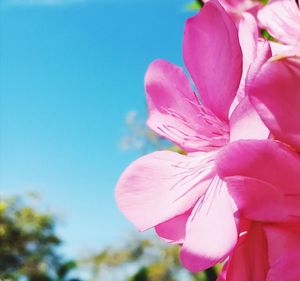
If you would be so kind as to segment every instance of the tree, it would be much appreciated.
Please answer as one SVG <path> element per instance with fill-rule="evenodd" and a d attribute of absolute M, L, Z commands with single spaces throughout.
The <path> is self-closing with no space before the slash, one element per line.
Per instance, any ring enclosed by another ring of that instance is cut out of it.
<path fill-rule="evenodd" d="M 217 273 L 220 269 L 220 267 L 209 269 L 204 272 L 198 273 L 191 273 L 185 270 L 180 263 L 178 256 L 179 252 L 179 247 L 174 245 L 170 245 L 163 243 L 157 239 L 153 238 L 149 238 L 147 239 L 133 239 L 116 248 L 109 247 L 98 253 L 81 260 L 81 265 L 90 268 L 92 273 L 90 281 L 105 280 L 102 275 L 102 272 L 108 270 L 111 276 L 117 275 L 118 271 L 123 273 L 119 279 L 117 277 L 113 280 L 132 281 L 179 281 L 184 274 L 185 280 L 194 281 L 215 281 L 217 277 Z M 125 277 L 126 267 L 135 268 L 135 272 Z"/>
<path fill-rule="evenodd" d="M 52 214 L 45 212 L 41 212 L 29 204 L 31 198 L 37 198 L 34 194 L 24 197 L 19 196 L 11 197 L 7 197 L 1 196 L 0 203 L 0 280 L 6 279 L 16 281 L 25 278 L 29 281 L 63 281 L 68 280 L 67 276 L 70 271 L 76 267 L 75 261 L 65 261 L 62 257 L 57 254 L 57 248 L 62 242 L 55 232 L 56 219 Z"/>

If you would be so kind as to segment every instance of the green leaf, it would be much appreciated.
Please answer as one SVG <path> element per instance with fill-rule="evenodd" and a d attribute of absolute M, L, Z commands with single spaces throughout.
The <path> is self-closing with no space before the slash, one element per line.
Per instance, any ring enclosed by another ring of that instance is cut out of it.
<path fill-rule="evenodd" d="M 276 42 L 277 41 L 274 37 L 273 38 L 271 34 L 270 36 L 270 34 L 267 30 L 263 29 L 261 31 L 261 36 L 266 39 L 270 41 Z"/>
<path fill-rule="evenodd" d="M 260 0 L 260 2 L 264 5 L 268 4 L 269 1 L 267 0 Z"/>
<path fill-rule="evenodd" d="M 186 10 L 189 11 L 196 11 L 201 9 L 203 5 L 202 1 L 194 1 L 186 5 Z"/>

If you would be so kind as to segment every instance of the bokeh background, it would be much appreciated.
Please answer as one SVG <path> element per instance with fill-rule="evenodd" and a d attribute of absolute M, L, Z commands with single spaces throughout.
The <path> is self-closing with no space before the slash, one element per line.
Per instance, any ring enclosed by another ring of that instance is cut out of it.
<path fill-rule="evenodd" d="M 194 13 L 198 4 L 182 0 L 0 0 L 0 91 L 1 97 L 0 120 L 0 280 L 56 281 L 71 280 L 214 280 L 214 269 L 202 274 L 190 274 L 182 269 L 177 258 L 177 248 L 164 246 L 151 232 L 144 235 L 137 233 L 119 211 L 114 200 L 114 187 L 120 174 L 129 163 L 146 152 L 169 145 L 145 128 L 146 110 L 143 81 L 145 72 L 150 62 L 157 58 L 163 58 L 183 66 L 181 52 L 184 21 Z"/>

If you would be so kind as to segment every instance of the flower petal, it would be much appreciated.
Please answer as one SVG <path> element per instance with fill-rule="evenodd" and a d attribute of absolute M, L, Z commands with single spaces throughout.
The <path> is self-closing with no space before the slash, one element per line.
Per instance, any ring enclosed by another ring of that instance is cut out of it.
<path fill-rule="evenodd" d="M 251 84 L 252 80 L 255 79 L 256 76 L 259 72 L 264 64 L 271 58 L 272 54 L 271 46 L 270 45 L 269 41 L 263 40 L 259 40 L 258 43 L 257 48 L 257 52 L 255 60 L 252 62 L 249 68 L 248 73 L 246 77 L 246 87 L 245 91 L 248 96 L 247 89 L 248 84 L 252 85 Z"/>
<path fill-rule="evenodd" d="M 268 129 L 261 120 L 259 116 L 252 105 L 249 101 L 248 97 L 244 97 L 242 101 L 238 105 L 233 112 L 230 118 L 230 141 L 232 142 L 236 140 L 245 139 L 267 139 L 269 135 L 269 131 Z"/>
<path fill-rule="evenodd" d="M 262 9 L 258 12 L 258 19 L 260 23 L 261 27 L 267 29 L 271 35 L 281 42 L 292 45 L 299 45 L 300 39 L 300 11 L 297 5 L 295 0 L 277 0 L 272 1 Z"/>
<path fill-rule="evenodd" d="M 261 141 L 237 141 L 226 146 L 218 155 L 216 161 L 217 172 L 219 176 L 227 182 L 229 192 L 236 204 L 241 214 L 252 220 L 277 222 L 284 221 L 294 221 L 299 223 L 300 219 L 300 156 L 279 143 L 267 140 Z"/>
<path fill-rule="evenodd" d="M 237 247 L 234 251 L 233 254 L 228 263 L 227 268 L 226 280 L 231 281 L 265 281 L 269 267 L 268 262 L 268 251 L 266 238 L 263 230 L 260 224 L 256 223 L 253 223 L 248 231 L 247 236 Z"/>
<path fill-rule="evenodd" d="M 285 194 L 283 189 L 282 191 L 274 186 L 266 182 L 251 178 L 238 176 L 230 177 L 225 178 L 229 192 L 237 206 L 240 215 L 248 219 L 264 222 L 288 222 L 286 221 L 300 222 L 300 187 L 298 194 Z"/>
<path fill-rule="evenodd" d="M 299 46 L 285 45 L 275 42 L 270 42 L 270 46 L 272 51 L 272 55 L 274 56 L 283 57 L 287 57 L 300 56 L 300 50 Z"/>
<path fill-rule="evenodd" d="M 242 50 L 243 60 L 243 66 L 242 75 L 238 91 L 236 96 L 230 108 L 230 115 L 239 103 L 245 96 L 245 84 L 246 78 L 250 65 L 255 59 L 257 54 L 258 34 L 258 30 L 256 22 L 254 18 L 251 14 L 247 13 L 243 13 L 243 14 L 239 22 L 239 27 L 238 32 L 240 45 Z"/>
<path fill-rule="evenodd" d="M 286 194 L 299 194 L 300 186 L 300 156 L 296 153 L 290 150 L 284 145 L 278 142 L 267 140 L 245 140 L 234 142 L 226 146 L 218 154 L 216 160 L 217 173 L 222 179 L 233 176 L 242 176 L 257 179 L 268 183 L 276 187 L 280 192 L 284 192 Z"/>
<path fill-rule="evenodd" d="M 243 65 L 242 82 L 240 86 L 244 86 L 243 84 L 245 80 L 250 64 L 253 62 L 256 57 L 257 53 L 258 35 L 258 28 L 255 19 L 252 15 L 248 13 L 244 13 L 243 16 L 240 21 L 239 26 L 238 35 L 239 33 L 239 41 L 241 46 L 243 57 Z"/>
<path fill-rule="evenodd" d="M 116 187 L 116 200 L 119 207 L 126 217 L 141 230 L 145 230 L 179 215 L 183 214 L 195 205 L 199 198 L 206 190 L 211 178 L 214 174 L 214 157 L 215 153 L 208 153 L 202 156 L 191 157 L 168 151 L 160 151 L 145 156 L 137 160 L 130 165 L 121 176 Z"/>
<path fill-rule="evenodd" d="M 264 227 L 266 233 L 269 246 L 269 260 L 271 266 L 275 265 L 278 260 L 283 256 L 288 256 L 291 251 L 296 250 L 300 251 L 300 241 L 299 239 L 300 235 L 300 231 L 299 224 L 265 224 Z"/>
<path fill-rule="evenodd" d="M 299 265 L 300 255 L 299 249 L 296 249 L 296 250 L 289 252 L 287 256 L 285 252 L 284 254 L 278 261 L 269 271 L 266 281 L 295 281 L 300 280 L 300 269 Z"/>
<path fill-rule="evenodd" d="M 187 21 L 185 28 L 183 48 L 183 53 L 185 64 L 194 82 L 204 105 L 214 112 L 220 119 L 227 120 L 230 106 L 238 90 L 242 72 L 242 54 L 239 42 L 237 30 L 233 22 L 221 6 L 217 1 L 209 1 L 201 10 L 198 14 Z"/>
<path fill-rule="evenodd" d="M 237 241 L 237 228 L 233 213 L 234 213 L 234 209 L 232 205 L 230 196 L 229 196 L 226 188 L 226 184 L 217 177 L 215 177 L 205 195 L 202 197 L 194 208 L 187 225 L 186 238 L 180 253 L 180 258 L 183 265 L 189 270 L 193 272 L 201 271 L 214 265 L 228 256 L 235 245 Z"/>
<path fill-rule="evenodd" d="M 149 127 L 157 133 L 175 143 L 187 152 L 211 150 L 226 143 L 228 139 L 228 126 L 214 115 L 210 110 L 205 108 L 200 105 L 198 100 L 191 87 L 188 79 L 181 68 L 163 60 L 157 60 L 150 65 L 146 74 L 145 83 L 149 113 L 149 117 L 147 123 Z"/>
<path fill-rule="evenodd" d="M 300 232 L 299 224 L 293 224 L 289 225 L 283 224 L 282 225 L 278 224 L 279 225 L 268 225 L 264 226 L 269 246 L 269 254 L 270 270 L 268 274 L 267 281 L 291 281 L 300 280 L 300 270 L 299 266 L 300 254 L 300 242 L 299 238 Z"/>
<path fill-rule="evenodd" d="M 191 209 L 185 213 L 181 215 L 175 217 L 171 219 L 156 226 L 155 225 L 155 230 L 159 237 L 168 243 L 181 244 L 184 242 L 186 233 L 186 224 L 189 217 L 191 213 Z"/>
<path fill-rule="evenodd" d="M 299 112 L 300 104 L 300 87 L 299 83 L 300 79 L 300 58 L 291 58 L 289 59 L 273 60 L 266 63 L 256 75 L 249 83 L 248 92 L 251 102 L 259 114 L 263 121 L 270 130 L 278 139 L 287 143 L 293 146 L 297 149 L 300 149 L 300 116 Z"/>

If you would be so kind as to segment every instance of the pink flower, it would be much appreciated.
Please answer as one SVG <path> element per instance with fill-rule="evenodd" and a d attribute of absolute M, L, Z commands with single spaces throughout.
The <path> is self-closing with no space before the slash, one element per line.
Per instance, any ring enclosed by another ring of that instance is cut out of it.
<path fill-rule="evenodd" d="M 216 162 L 218 175 L 227 182 L 229 191 L 231 195 L 234 199 L 240 214 L 247 219 L 265 222 L 289 222 L 295 219 L 300 222 L 300 156 L 280 142 L 269 140 L 240 140 L 224 147 L 217 157 Z"/>
<path fill-rule="evenodd" d="M 248 13 L 243 13 L 240 18 L 238 26 L 238 33 L 240 45 L 242 50 L 243 60 L 242 76 L 237 94 L 231 106 L 230 111 L 230 115 L 240 101 L 245 97 L 245 87 L 246 77 L 251 64 L 254 62 L 257 57 L 260 57 L 263 61 L 270 56 L 270 52 L 268 44 L 264 40 L 260 39 L 259 40 L 257 23 L 252 15 Z"/>
<path fill-rule="evenodd" d="M 259 11 L 258 15 L 258 19 L 260 24 L 262 28 L 266 29 L 273 37 L 279 41 L 279 43 L 271 43 L 272 49 L 274 55 L 293 55 L 297 54 L 300 55 L 300 10 L 295 0 L 273 0 L 261 10 Z"/>
<path fill-rule="evenodd" d="M 222 272 L 217 281 L 244 281 L 248 280 L 263 281 L 295 281 L 300 280 L 300 269 L 298 265 L 300 256 L 300 240 L 299 242 L 300 231 L 299 224 L 264 224 L 256 222 L 251 222 L 243 236 L 238 243 L 234 251 L 225 265 Z"/>
<path fill-rule="evenodd" d="M 289 57 L 291 58 L 279 59 L 272 58 L 266 62 L 262 63 L 260 67 L 255 67 L 255 71 L 250 71 L 247 81 L 247 92 L 250 98 L 252 104 L 255 108 L 266 126 L 268 127 L 275 138 L 288 144 L 300 152 L 300 116 L 299 112 L 300 104 L 300 57 Z"/>
<path fill-rule="evenodd" d="M 300 224 L 292 224 L 288 225 L 284 224 L 278 224 L 274 225 L 270 224 L 264 226 L 264 231 L 265 231 L 268 244 L 268 257 L 270 269 L 267 276 L 267 281 L 278 281 L 278 277 L 281 276 L 281 279 L 285 281 L 293 281 L 300 280 L 300 269 L 299 265 L 300 255 Z"/>
<path fill-rule="evenodd" d="M 154 226 L 158 235 L 169 242 L 182 244 L 180 257 L 183 264 L 191 271 L 199 271 L 211 266 L 227 257 L 237 243 L 239 222 L 235 217 L 236 207 L 227 190 L 226 184 L 216 174 L 215 159 L 220 149 L 231 141 L 243 138 L 267 138 L 269 133 L 250 104 L 247 97 L 241 98 L 241 102 L 233 110 L 233 114 L 228 113 L 239 88 L 242 74 L 242 54 L 235 25 L 217 1 L 212 1 L 207 3 L 200 13 L 187 21 L 184 34 L 183 53 L 185 64 L 195 84 L 199 97 L 194 91 L 189 80 L 181 68 L 163 60 L 157 60 L 151 64 L 146 74 L 145 83 L 149 111 L 148 126 L 161 135 L 175 143 L 189 154 L 183 155 L 168 151 L 160 151 L 145 156 L 132 163 L 120 177 L 116 190 L 117 204 L 129 220 L 142 231 Z M 267 49 L 259 55 L 262 62 L 268 54 Z"/>
<path fill-rule="evenodd" d="M 298 266 L 294 266 L 299 259 L 300 241 L 299 237 L 300 231 L 300 156 L 281 143 L 268 140 L 249 140 L 247 141 L 238 141 L 226 146 L 217 156 L 216 163 L 218 174 L 227 184 L 228 191 L 236 203 L 238 210 L 236 215 L 242 221 L 240 231 L 241 235 L 237 246 L 230 257 L 219 280 L 235 281 L 242 280 L 269 281 L 287 280 L 292 281 L 300 280 L 300 271 Z"/>
<path fill-rule="evenodd" d="M 261 2 L 260 1 L 250 0 L 221 0 L 220 2 L 226 11 L 232 18 L 237 24 L 244 13 L 246 12 L 251 14 L 256 18 L 258 12 L 263 6 Z M 203 2 L 207 2 L 207 0 L 206 1 Z"/>
<path fill-rule="evenodd" d="M 291 281 L 300 280 L 300 271 L 295 261 L 299 260 L 300 242 L 300 155 L 294 151 L 300 151 L 300 127 L 299 123 L 300 93 L 300 59 L 296 57 L 277 59 L 273 57 L 266 61 L 258 61 L 250 67 L 247 79 L 246 91 L 249 96 L 251 102 L 265 124 L 270 130 L 274 138 L 287 144 L 268 140 L 262 141 L 252 140 L 235 142 L 226 146 L 217 156 L 216 165 L 218 174 L 227 184 L 228 191 L 237 206 L 236 216 L 240 221 L 249 223 L 245 226 L 240 222 L 240 235 L 237 247 L 232 253 L 218 281 L 236 281 L 242 280 L 271 281 L 286 280 Z"/>
<path fill-rule="evenodd" d="M 240 238 L 240 239 L 235 249 L 224 266 L 222 271 L 217 281 L 266 281 L 267 274 L 269 270 L 268 253 L 268 248 L 266 236 L 264 232 L 263 226 L 261 223 L 245 221 L 247 225 L 247 229 Z"/>

